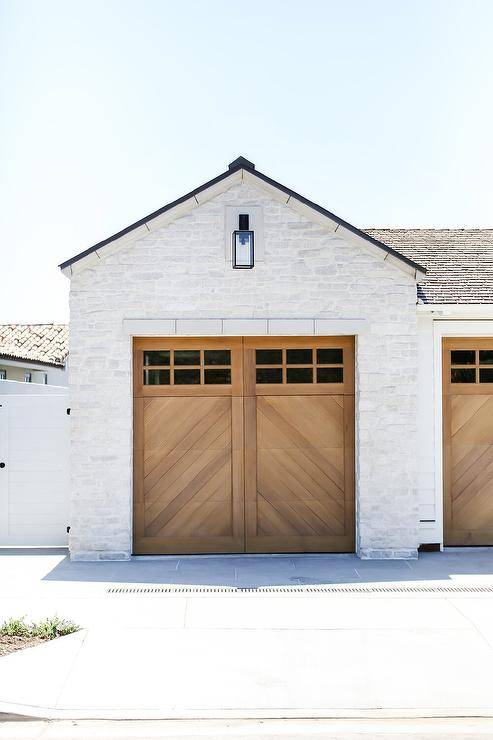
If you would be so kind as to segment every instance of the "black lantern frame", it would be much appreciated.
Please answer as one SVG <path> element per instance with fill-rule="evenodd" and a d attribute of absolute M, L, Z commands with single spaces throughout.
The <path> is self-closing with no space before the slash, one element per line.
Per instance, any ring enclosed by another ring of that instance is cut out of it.
<path fill-rule="evenodd" d="M 232 237 L 232 257 L 233 269 L 252 269 L 254 266 L 254 232 L 251 230 L 234 230 Z M 248 239 L 248 247 L 249 249 L 248 260 L 246 263 L 243 259 L 239 264 L 237 260 L 238 260 L 237 250 L 241 239 Z"/>

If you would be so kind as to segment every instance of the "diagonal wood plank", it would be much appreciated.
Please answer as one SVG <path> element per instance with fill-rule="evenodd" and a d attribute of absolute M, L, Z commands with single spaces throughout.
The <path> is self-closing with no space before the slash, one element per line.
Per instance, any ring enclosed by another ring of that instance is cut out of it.
<path fill-rule="evenodd" d="M 308 537 L 344 535 L 345 519 L 343 406 L 328 396 L 265 396 L 257 399 L 257 530 L 260 536 L 283 537 L 304 536 Z M 331 443 L 330 447 L 324 446 L 327 442 Z"/>
<path fill-rule="evenodd" d="M 491 403 L 491 397 L 485 395 L 477 396 L 453 396 L 451 406 L 452 410 L 451 429 L 452 436 L 456 435 L 464 425 L 469 423 L 474 416 L 482 407 Z"/>
<path fill-rule="evenodd" d="M 146 399 L 144 410 L 144 443 L 145 451 L 144 482 L 144 536 L 149 537 L 211 537 L 232 535 L 231 399 L 227 397 L 201 397 L 197 398 L 181 397 L 156 398 Z"/>
<path fill-rule="evenodd" d="M 207 461 L 200 469 L 194 477 L 172 499 L 166 506 L 161 505 L 157 514 L 152 518 L 153 511 L 149 513 L 149 519 L 146 523 L 146 532 L 151 536 L 157 534 L 162 527 L 175 516 L 176 513 L 197 494 L 209 479 L 225 465 L 230 465 L 230 450 L 221 450 L 219 451 L 210 451 L 207 457 Z"/>
<path fill-rule="evenodd" d="M 231 443 L 231 431 L 228 427 L 223 431 L 222 425 L 219 424 L 206 431 L 209 439 L 209 446 L 204 445 L 202 441 L 203 437 L 198 437 L 198 443 L 187 450 L 162 451 L 163 458 L 155 467 L 152 473 L 144 477 L 144 490 L 149 504 L 154 501 L 161 491 L 185 471 L 190 462 L 199 459 L 205 459 L 204 454 L 213 449 L 230 449 Z M 200 430 L 200 425 L 196 426 Z"/>

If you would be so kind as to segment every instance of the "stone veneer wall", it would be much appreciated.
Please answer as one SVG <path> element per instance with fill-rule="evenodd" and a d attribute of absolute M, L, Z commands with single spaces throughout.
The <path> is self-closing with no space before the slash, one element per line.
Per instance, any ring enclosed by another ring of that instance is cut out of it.
<path fill-rule="evenodd" d="M 71 475 L 70 551 L 74 559 L 112 559 L 129 557 L 132 548 L 132 441 L 131 340 L 122 327 L 123 318 L 313 318 L 366 318 L 370 328 L 356 340 L 356 502 L 357 550 L 361 557 L 415 557 L 418 540 L 418 514 L 416 489 L 417 385 L 417 332 L 415 283 L 410 276 L 290 210 L 258 189 L 241 183 L 168 225 L 107 256 L 72 276 L 70 299 Z M 225 258 L 225 204 L 257 205 L 263 208 L 265 260 L 250 271 L 233 270 Z"/>

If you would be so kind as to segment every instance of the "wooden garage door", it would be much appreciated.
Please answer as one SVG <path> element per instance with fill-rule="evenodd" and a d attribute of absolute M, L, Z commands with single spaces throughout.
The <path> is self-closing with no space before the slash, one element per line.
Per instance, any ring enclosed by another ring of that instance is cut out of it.
<path fill-rule="evenodd" d="M 471 545 L 480 546 L 493 545 L 493 340 L 489 338 L 476 338 L 458 339 L 446 338 L 443 343 L 443 392 L 444 456 L 444 544 L 451 546 Z"/>
<path fill-rule="evenodd" d="M 353 338 L 277 338 L 183 339 L 139 339 L 134 341 L 134 553 L 353 551 L 354 545 L 354 346 Z"/>

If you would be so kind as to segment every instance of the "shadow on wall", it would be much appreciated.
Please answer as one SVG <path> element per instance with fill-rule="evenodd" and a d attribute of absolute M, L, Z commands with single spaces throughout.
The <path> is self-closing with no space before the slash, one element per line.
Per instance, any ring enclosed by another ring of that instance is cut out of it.
<path fill-rule="evenodd" d="M 442 553 L 421 553 L 417 560 L 369 561 L 360 560 L 354 555 L 325 554 L 279 555 L 164 556 L 157 558 L 135 557 L 128 561 L 71 562 L 64 549 L 46 549 L 0 550 L 0 557 L 47 557 L 46 565 L 51 570 L 41 577 L 43 581 L 77 582 L 97 582 L 109 584 L 149 584 L 179 586 L 218 586 L 242 588 L 277 586 L 319 586 L 334 584 L 366 584 L 422 581 L 426 582 L 443 581 L 460 585 L 462 579 L 473 577 L 479 584 L 493 574 L 493 548 L 469 548 L 460 550 L 449 550 Z M 52 558 L 57 554 L 60 559 L 54 568 Z"/>

